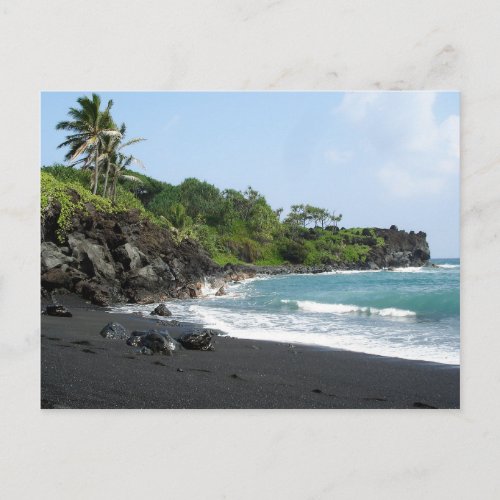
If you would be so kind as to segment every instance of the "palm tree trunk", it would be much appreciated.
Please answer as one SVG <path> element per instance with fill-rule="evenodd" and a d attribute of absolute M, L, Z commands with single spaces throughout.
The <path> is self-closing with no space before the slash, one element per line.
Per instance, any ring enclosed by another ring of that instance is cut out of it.
<path fill-rule="evenodd" d="M 96 145 L 95 156 L 95 160 L 94 175 L 95 177 L 94 182 L 94 186 L 93 195 L 97 194 L 98 184 L 99 173 L 98 170 L 98 158 L 99 154 L 98 147 L 98 142 Z"/>
<path fill-rule="evenodd" d="M 108 161 L 105 178 L 103 193 L 103 197 L 106 197 L 107 192 L 107 188 L 109 175 L 110 166 L 110 162 Z"/>
<path fill-rule="evenodd" d="M 117 177 L 119 176 L 115 175 L 114 179 L 113 177 L 112 188 L 112 200 L 114 204 L 116 197 L 116 191 Z"/>

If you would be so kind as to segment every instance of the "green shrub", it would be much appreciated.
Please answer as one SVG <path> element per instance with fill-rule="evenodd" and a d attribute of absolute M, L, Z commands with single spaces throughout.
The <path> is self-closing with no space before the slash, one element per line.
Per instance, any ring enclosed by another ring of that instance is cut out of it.
<path fill-rule="evenodd" d="M 68 181 L 59 179 L 68 179 L 69 175 L 60 176 L 57 179 L 47 168 L 41 171 L 41 215 L 43 219 L 50 209 L 55 203 L 59 203 L 60 207 L 60 213 L 57 221 L 58 225 L 57 234 L 59 241 L 64 242 L 66 232 L 70 229 L 72 222 L 72 218 L 76 211 L 88 212 L 86 204 L 90 204 L 94 207 L 96 211 L 104 213 L 117 213 L 136 209 L 145 217 L 149 216 L 140 202 L 132 193 L 118 188 L 116 201 L 113 205 L 112 200 L 93 194 L 77 180 L 79 179 Z"/>
<path fill-rule="evenodd" d="M 282 258 L 287 261 L 294 264 L 299 264 L 303 263 L 307 256 L 307 251 L 304 244 L 289 239 L 285 239 L 281 241 L 279 248 L 279 252 Z"/>
<path fill-rule="evenodd" d="M 80 184 L 84 188 L 90 188 L 91 171 L 87 170 L 76 169 L 68 166 L 59 164 L 54 165 L 41 168 L 43 172 L 50 174 L 59 181 L 67 183 L 71 182 Z"/>
<path fill-rule="evenodd" d="M 98 211 L 105 212 L 113 212 L 115 209 L 110 200 L 92 194 L 79 183 L 74 181 L 64 182 L 56 178 L 51 174 L 46 171 L 41 171 L 41 213 L 42 219 L 56 202 L 60 204 L 60 212 L 57 223 L 58 223 L 57 236 L 60 241 L 64 241 L 64 236 L 66 232 L 71 226 L 73 216 L 76 210 L 86 210 L 85 203 L 91 203 Z"/>

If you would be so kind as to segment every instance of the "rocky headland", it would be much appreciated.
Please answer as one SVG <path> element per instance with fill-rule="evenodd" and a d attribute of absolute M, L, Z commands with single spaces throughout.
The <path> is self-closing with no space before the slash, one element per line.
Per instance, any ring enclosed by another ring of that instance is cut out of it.
<path fill-rule="evenodd" d="M 404 232 L 393 226 L 389 229 L 373 228 L 374 234 L 368 257 L 362 262 L 337 262 L 318 266 L 296 265 L 259 266 L 242 264 L 221 266 L 215 263 L 199 243 L 188 238 L 178 244 L 169 230 L 160 228 L 133 210 L 120 213 L 103 213 L 96 211 L 91 204 L 73 215 L 70 226 L 62 239 L 57 224 L 61 208 L 56 202 L 43 218 L 41 230 L 41 281 L 42 295 L 49 296 L 54 292 L 72 292 L 97 305 L 103 306 L 119 302 L 149 303 L 162 301 L 169 298 L 194 298 L 202 295 L 202 288 L 206 284 L 224 294 L 224 284 L 229 281 L 238 281 L 261 274 L 317 273 L 349 269 L 375 269 L 426 265 L 431 257 L 425 233 Z M 385 244 L 379 245 L 381 237 Z M 364 241 L 370 243 L 370 237 Z"/>

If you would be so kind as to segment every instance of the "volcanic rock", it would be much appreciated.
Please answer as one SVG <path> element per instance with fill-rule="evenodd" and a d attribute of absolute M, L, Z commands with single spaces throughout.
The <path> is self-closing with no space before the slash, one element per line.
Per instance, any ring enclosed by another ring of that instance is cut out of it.
<path fill-rule="evenodd" d="M 165 304 L 161 303 L 150 313 L 151 315 L 166 316 L 172 316 L 172 315 L 171 311 L 167 308 Z"/>
<path fill-rule="evenodd" d="M 128 338 L 128 334 L 126 328 L 118 323 L 112 322 L 109 323 L 101 330 L 100 335 L 105 338 L 109 339 L 118 340 L 124 340 Z"/>
<path fill-rule="evenodd" d="M 191 350 L 204 350 L 202 351 L 214 350 L 214 347 L 212 343 L 212 335 L 208 331 L 202 330 L 196 331 L 186 334 L 179 339 L 179 341 L 184 348 Z"/>
<path fill-rule="evenodd" d="M 45 311 L 46 314 L 50 316 L 65 317 L 72 317 L 72 313 L 63 306 L 59 305 L 47 305 Z"/>

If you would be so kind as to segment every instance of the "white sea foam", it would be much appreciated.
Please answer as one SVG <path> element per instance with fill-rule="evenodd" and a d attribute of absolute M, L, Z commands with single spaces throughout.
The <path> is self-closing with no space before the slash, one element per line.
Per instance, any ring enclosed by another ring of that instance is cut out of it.
<path fill-rule="evenodd" d="M 379 269 L 375 269 L 371 270 L 365 269 L 367 270 L 337 270 L 330 273 L 330 272 L 325 274 L 343 274 L 347 275 L 351 274 L 370 273 L 374 273 L 381 272 L 381 270 Z"/>
<path fill-rule="evenodd" d="M 400 358 L 431 361 L 450 364 L 459 364 L 459 352 L 447 351 L 434 344 L 422 345 L 408 333 L 404 333 L 406 342 L 391 342 L 391 337 L 404 334 L 402 330 L 399 334 L 397 328 L 391 328 L 389 337 L 386 325 L 374 329 L 375 335 L 367 335 L 365 326 L 352 324 L 344 314 L 333 315 L 334 321 L 311 321 L 311 314 L 283 314 L 236 310 L 225 307 L 209 307 L 210 301 L 169 301 L 168 306 L 172 311 L 174 316 L 186 322 L 200 323 L 207 327 L 220 329 L 232 337 L 245 339 L 320 346 L 325 347 Z M 156 304 L 144 305 L 134 305 L 113 307 L 109 312 L 124 313 L 141 313 L 146 317 Z M 369 308 L 371 313 L 380 316 L 396 315 L 409 312 L 393 308 L 379 309 L 374 313 L 373 308 Z M 323 304 L 311 302 L 317 306 L 332 306 L 337 310 L 357 312 L 354 308 L 363 309 L 358 306 L 338 304 Z M 309 301 L 297 301 L 305 304 Z M 283 301 L 290 303 L 294 301 Z"/>
<path fill-rule="evenodd" d="M 378 273 L 382 271 L 382 269 L 374 269 L 376 270 L 368 269 L 364 269 L 362 270 L 338 270 L 328 271 L 317 273 L 292 273 L 285 275 L 275 275 L 278 276 L 284 276 L 282 277 L 291 276 L 319 276 L 342 275 L 359 274 L 374 273 Z"/>
<path fill-rule="evenodd" d="M 436 267 L 448 269 L 454 268 L 458 268 L 461 266 L 458 264 L 440 264 Z"/>
<path fill-rule="evenodd" d="M 219 288 L 215 287 L 211 287 L 213 286 L 205 279 L 203 284 L 201 288 L 201 291 L 202 297 L 206 297 L 215 296 L 215 295 L 220 287 Z"/>
<path fill-rule="evenodd" d="M 381 309 L 373 307 L 352 305 L 350 304 L 336 304 L 320 303 L 312 301 L 298 301 L 282 300 L 281 303 L 296 303 L 299 309 L 309 312 L 340 314 L 353 313 L 373 315 L 377 315 L 386 317 L 390 316 L 395 317 L 409 317 L 416 316 L 416 312 L 390 307 L 392 308 L 383 308 Z"/>
<path fill-rule="evenodd" d="M 265 281 L 270 279 L 274 279 L 284 275 L 277 275 L 263 274 L 259 274 L 253 277 L 247 278 L 246 277 L 243 281 L 235 282 L 238 283 L 245 283 L 245 284 L 257 281 Z"/>
<path fill-rule="evenodd" d="M 319 346 L 400 358 L 431 361 L 452 364 L 459 364 L 459 353 L 445 352 L 436 345 L 420 345 L 412 344 L 407 334 L 407 345 L 395 344 L 378 336 L 372 337 L 364 335 L 364 328 L 353 329 L 352 324 L 348 329 L 338 323 L 333 329 L 331 323 L 318 323 L 312 324 L 309 318 L 299 315 L 282 315 L 263 313 L 243 313 L 229 309 L 209 308 L 196 305 L 189 307 L 189 315 L 192 319 L 196 319 L 208 327 L 217 328 L 227 333 L 232 337 L 246 339 Z"/>
<path fill-rule="evenodd" d="M 386 308 L 380 309 L 370 308 L 371 314 L 377 314 L 381 316 L 405 317 L 417 316 L 415 312 L 410 310 L 405 310 L 394 308 Z"/>
<path fill-rule="evenodd" d="M 423 271 L 423 267 L 401 267 L 397 268 L 393 268 L 391 271 L 391 272 L 410 273 L 418 273 Z"/>

